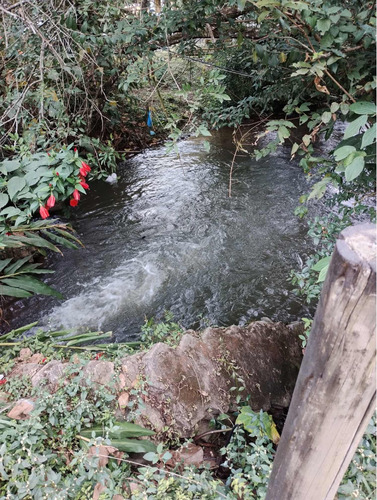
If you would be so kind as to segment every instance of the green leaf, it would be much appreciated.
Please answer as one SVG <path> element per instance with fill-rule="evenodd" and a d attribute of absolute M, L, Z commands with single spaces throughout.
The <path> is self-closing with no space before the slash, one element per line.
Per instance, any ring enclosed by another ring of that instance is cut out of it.
<path fill-rule="evenodd" d="M 365 164 L 364 157 L 360 156 L 358 156 L 354 158 L 354 160 L 347 167 L 345 171 L 345 177 L 347 182 L 349 182 L 353 180 L 359 176 L 363 170 Z"/>
<path fill-rule="evenodd" d="M 247 0 L 237 0 L 237 6 L 239 11 L 243 11 Z"/>
<path fill-rule="evenodd" d="M 278 130 L 278 136 L 280 140 L 280 142 L 284 142 L 285 139 L 290 137 L 290 132 L 287 127 L 283 126 L 280 126 Z"/>
<path fill-rule="evenodd" d="M 339 109 L 340 105 L 336 102 L 333 102 L 331 105 L 330 109 L 331 113 L 336 113 Z"/>
<path fill-rule="evenodd" d="M 31 256 L 28 256 L 18 260 L 16 262 L 6 268 L 4 272 L 8 275 L 13 274 L 19 269 L 27 262 L 29 261 L 30 257 Z"/>
<path fill-rule="evenodd" d="M 368 146 L 375 142 L 376 138 L 376 131 L 377 133 L 376 127 L 376 123 L 371 127 L 365 131 L 362 138 L 361 149 L 365 149 Z"/>
<path fill-rule="evenodd" d="M 376 107 L 375 103 L 371 102 L 364 101 L 360 101 L 350 105 L 350 110 L 357 114 L 362 115 L 366 114 L 368 115 L 372 115 L 376 114 Z"/>
<path fill-rule="evenodd" d="M 9 207 L 7 207 L 2 210 L 1 209 L 0 215 L 6 215 L 8 218 L 11 217 L 18 215 L 21 213 L 21 210 L 15 207 L 11 206 Z"/>
<path fill-rule="evenodd" d="M 343 139 L 345 140 L 358 134 L 361 127 L 363 127 L 366 123 L 368 119 L 368 115 L 363 115 L 351 122 L 349 124 L 345 131 Z"/>
<path fill-rule="evenodd" d="M 134 437 L 149 436 L 155 435 L 155 432 L 149 429 L 146 429 L 136 424 L 128 422 L 116 422 L 114 430 L 108 431 L 109 439 L 121 439 Z M 95 437 L 104 437 L 108 433 L 104 431 L 103 426 L 95 426 L 88 429 L 81 431 L 82 436 L 90 438 L 94 431 Z"/>
<path fill-rule="evenodd" d="M 321 19 L 317 21 L 316 27 L 319 32 L 323 35 L 329 30 L 331 26 L 331 22 L 330 19 Z"/>
<path fill-rule="evenodd" d="M 35 278 L 28 276 L 16 276 L 18 277 L 1 279 L 1 282 L 13 287 L 17 287 L 23 290 L 26 290 L 35 294 L 39 294 L 53 296 L 61 299 L 65 298 L 61 294 L 44 283 L 40 281 Z"/>
<path fill-rule="evenodd" d="M 111 445 L 115 447 L 121 451 L 133 453 L 137 453 L 156 452 L 156 445 L 152 442 L 147 440 L 125 439 L 119 440 L 115 439 L 111 441 Z"/>
<path fill-rule="evenodd" d="M 324 124 L 325 122 L 325 124 L 330 122 L 332 118 L 332 113 L 327 111 L 323 113 L 321 119 Z"/>
<path fill-rule="evenodd" d="M 311 269 L 319 272 L 325 267 L 329 265 L 331 258 L 331 256 L 326 256 L 318 261 L 315 265 L 313 265 Z"/>
<path fill-rule="evenodd" d="M 45 230 L 41 230 L 41 233 L 45 236 L 49 238 L 56 243 L 66 247 L 69 248 L 76 249 L 78 248 L 76 244 L 69 240 L 60 236 L 58 236 L 51 231 Z"/>
<path fill-rule="evenodd" d="M 344 146 L 339 148 L 334 151 L 334 157 L 336 161 L 340 161 L 344 159 L 352 153 L 356 151 L 356 148 L 353 146 Z"/>
<path fill-rule="evenodd" d="M 26 183 L 25 178 L 23 177 L 15 176 L 10 178 L 7 184 L 8 193 L 11 200 L 13 200 L 14 197 L 16 193 L 20 191 L 25 187 Z"/>
<path fill-rule="evenodd" d="M 0 208 L 4 207 L 7 203 L 8 203 L 9 199 L 8 195 L 4 193 L 0 193 Z"/>
<path fill-rule="evenodd" d="M 9 259 L 0 260 L 0 273 L 12 260 L 12 258 L 7 258 Z"/>
<path fill-rule="evenodd" d="M 16 160 L 4 160 L 1 165 L 5 168 L 8 173 L 12 172 L 16 170 L 20 167 L 20 161 Z"/>
<path fill-rule="evenodd" d="M 18 235 L 16 236 L 17 240 L 26 245 L 33 246 L 40 248 L 46 248 L 53 251 L 61 254 L 62 252 L 54 245 L 45 239 L 37 235 L 30 235 L 24 234 L 26 235 Z"/>
<path fill-rule="evenodd" d="M 326 191 L 327 184 L 331 181 L 331 177 L 325 177 L 315 184 L 314 185 L 310 194 L 308 197 L 308 201 L 314 198 L 321 199 L 324 194 Z"/>
<path fill-rule="evenodd" d="M 31 293 L 21 289 L 9 286 L 3 285 L 0 284 L 0 296 L 10 296 L 20 298 L 25 298 L 30 297 L 33 295 Z"/>
<path fill-rule="evenodd" d="M 329 265 L 328 265 L 324 267 L 323 267 L 320 272 L 317 281 L 317 283 L 323 282 L 325 280 L 329 267 Z"/>

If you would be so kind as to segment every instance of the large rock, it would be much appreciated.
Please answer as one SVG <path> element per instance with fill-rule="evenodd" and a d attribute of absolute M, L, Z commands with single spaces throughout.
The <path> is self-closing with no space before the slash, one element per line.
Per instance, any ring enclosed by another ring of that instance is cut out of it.
<path fill-rule="evenodd" d="M 167 425 L 174 433 L 184 437 L 192 436 L 198 428 L 199 423 L 208 422 L 215 415 L 229 411 L 234 405 L 236 395 L 249 396 L 249 404 L 255 410 L 268 410 L 272 407 L 288 407 L 297 376 L 302 356 L 296 329 L 287 327 L 280 323 L 255 322 L 246 327 L 212 328 L 206 329 L 200 337 L 189 334 L 184 335 L 178 347 L 173 348 L 161 343 L 155 345 L 145 354 L 128 357 L 123 360 L 122 371 L 133 375 L 128 379 L 130 386 L 137 386 L 137 380 L 143 380 L 147 385 L 147 394 L 140 409 L 139 423 L 149 423 L 160 431 Z M 240 392 L 241 387 L 246 388 Z"/>
<path fill-rule="evenodd" d="M 225 413 L 235 407 L 236 396 L 249 397 L 249 404 L 255 410 L 288 407 L 298 373 L 302 355 L 298 335 L 302 326 L 260 321 L 245 327 L 209 328 L 200 334 L 190 331 L 184 335 L 178 347 L 174 348 L 162 343 L 155 344 L 149 351 L 126 357 L 121 360 L 120 372 L 116 372 L 113 362 L 92 360 L 83 367 L 83 380 L 91 379 L 95 384 L 116 388 L 118 392 L 117 418 L 125 415 L 131 404 L 140 424 L 150 426 L 159 432 L 167 429 L 175 436 L 188 437 L 207 428 L 209 420 L 220 413 Z M 64 377 L 69 364 L 58 361 L 51 361 L 45 365 L 29 362 L 33 359 L 25 352 L 25 361 L 17 364 L 8 377 L 28 375 L 34 387 L 44 382 L 52 393 L 57 388 L 59 381 Z"/>

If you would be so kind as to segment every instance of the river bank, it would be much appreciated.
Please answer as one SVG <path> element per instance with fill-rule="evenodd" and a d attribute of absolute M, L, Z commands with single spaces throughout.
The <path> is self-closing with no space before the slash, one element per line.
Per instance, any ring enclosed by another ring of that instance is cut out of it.
<path fill-rule="evenodd" d="M 286 326 L 265 321 L 252 323 L 248 326 L 206 330 L 202 332 L 173 331 L 161 342 L 135 352 L 129 347 L 109 348 L 68 346 L 69 339 L 62 343 L 58 338 L 65 333 L 40 333 L 13 345 L 10 338 L 1 355 L 0 404 L 0 434 L 3 444 L 0 450 L 0 498 L 68 499 L 90 498 L 98 500 L 101 495 L 112 500 L 149 498 L 163 500 L 167 498 L 210 499 L 264 498 L 276 448 L 302 357 L 298 335 L 301 325 Z M 373 483 L 373 429 L 368 429 L 353 461 L 362 464 L 364 481 Z M 346 491 L 355 491 L 358 480 L 352 465 L 339 491 L 338 499 L 348 499 Z M 153 342 L 153 336 L 143 341 Z"/>

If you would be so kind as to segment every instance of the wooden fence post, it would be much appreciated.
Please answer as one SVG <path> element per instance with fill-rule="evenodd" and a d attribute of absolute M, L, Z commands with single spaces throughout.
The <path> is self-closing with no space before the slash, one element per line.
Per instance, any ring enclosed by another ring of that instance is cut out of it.
<path fill-rule="evenodd" d="M 361 224 L 346 229 L 341 233 L 333 254 L 316 313 L 307 347 L 292 399 L 287 418 L 274 462 L 266 500 L 333 500 L 344 474 L 374 411 L 376 388 L 375 374 L 376 368 L 376 341 L 375 337 L 376 317 L 376 240 L 375 227 L 370 224 Z"/>

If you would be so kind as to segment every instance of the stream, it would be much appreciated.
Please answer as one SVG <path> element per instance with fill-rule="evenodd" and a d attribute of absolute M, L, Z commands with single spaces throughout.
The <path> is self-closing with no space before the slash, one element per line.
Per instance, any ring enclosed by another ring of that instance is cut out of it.
<path fill-rule="evenodd" d="M 46 282 L 60 291 L 66 298 L 62 301 L 41 295 L 11 304 L 12 328 L 38 320 L 52 328 L 88 328 L 114 331 L 116 342 L 136 338 L 145 318 L 162 318 L 165 310 L 171 311 L 177 321 L 186 327 L 239 324 L 264 317 L 287 322 L 309 313 L 305 304 L 293 294 L 288 274 L 311 248 L 306 236 L 306 224 L 293 215 L 300 194 L 309 191 L 302 169 L 289 160 L 289 148 L 281 148 L 277 153 L 257 162 L 246 155 L 237 158 L 233 175 L 232 197 L 228 197 L 229 172 L 234 149 L 230 132 L 225 130 L 215 134 L 211 139 L 211 151 L 206 153 L 202 139 L 191 138 L 179 143 L 180 159 L 174 153 L 167 155 L 164 147 L 150 150 L 127 161 L 118 169 L 118 182 L 111 185 L 105 182 L 92 182 L 90 190 L 73 212 L 72 223 L 86 248 L 78 250 L 64 249 L 64 257 L 49 255 L 47 266 L 56 272 L 47 276 Z"/>

